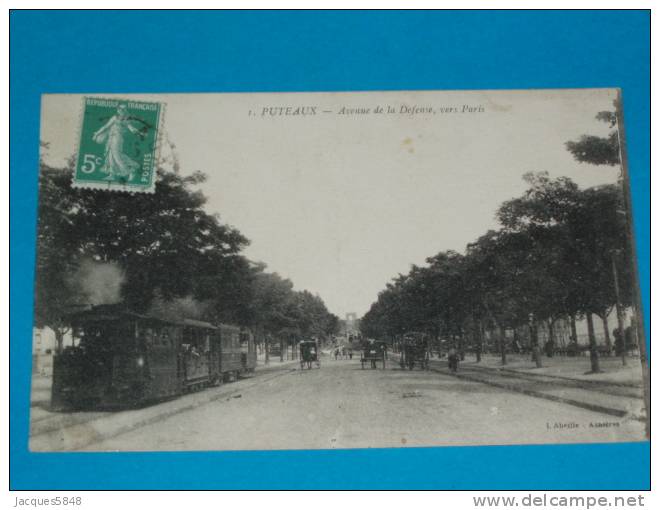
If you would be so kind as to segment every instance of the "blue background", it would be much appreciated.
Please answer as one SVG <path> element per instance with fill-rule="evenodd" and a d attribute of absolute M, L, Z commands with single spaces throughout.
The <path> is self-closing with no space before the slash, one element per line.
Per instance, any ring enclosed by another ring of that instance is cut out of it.
<path fill-rule="evenodd" d="M 475 447 L 326 451 L 110 454 L 33 454 L 28 452 L 31 339 L 37 187 L 40 93 L 140 92 L 315 91 L 601 87 L 622 87 L 623 92 L 640 275 L 645 317 L 650 315 L 650 17 L 645 11 L 616 12 L 353 12 L 140 12 L 12 11 L 10 23 L 11 93 L 10 218 L 11 487 L 15 489 L 62 488 L 89 489 L 100 488 L 298 488 L 597 489 L 638 489 L 649 488 L 650 452 L 649 443 L 594 445 Z"/>

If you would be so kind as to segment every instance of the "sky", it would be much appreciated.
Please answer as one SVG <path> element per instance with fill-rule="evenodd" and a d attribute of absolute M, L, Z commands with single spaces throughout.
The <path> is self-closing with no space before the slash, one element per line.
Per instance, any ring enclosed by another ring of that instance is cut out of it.
<path fill-rule="evenodd" d="M 330 311 L 342 317 L 351 311 L 363 316 L 389 280 L 442 250 L 464 251 L 466 245 L 497 225 L 494 215 L 501 202 L 522 194 L 527 187 L 521 177 L 528 172 L 548 171 L 551 176 L 568 176 L 584 187 L 616 182 L 619 169 L 576 163 L 563 144 L 584 134 L 607 135 L 610 126 L 593 118 L 599 111 L 611 109 L 616 93 L 613 89 L 548 91 L 461 91 L 243 94 L 87 94 L 95 96 L 160 101 L 166 104 L 162 127 L 161 156 L 176 150 L 183 174 L 202 170 L 209 178 L 201 187 L 208 199 L 207 211 L 218 213 L 222 221 L 238 228 L 251 242 L 244 254 L 252 260 L 266 262 L 268 269 L 290 279 L 298 290 L 306 289 L 322 297 Z M 43 158 L 53 166 L 62 165 L 76 151 L 83 95 L 43 95 L 40 139 L 50 144 Z"/>

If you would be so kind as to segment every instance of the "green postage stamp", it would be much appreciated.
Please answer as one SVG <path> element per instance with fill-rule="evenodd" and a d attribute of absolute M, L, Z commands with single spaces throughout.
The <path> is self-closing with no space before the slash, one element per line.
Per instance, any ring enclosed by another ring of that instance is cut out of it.
<path fill-rule="evenodd" d="M 161 123 L 163 104 L 158 102 L 85 97 L 83 101 L 83 111 L 78 152 L 73 182 L 74 187 L 150 193 L 154 191 L 156 162 L 159 136 L 159 127 Z"/>

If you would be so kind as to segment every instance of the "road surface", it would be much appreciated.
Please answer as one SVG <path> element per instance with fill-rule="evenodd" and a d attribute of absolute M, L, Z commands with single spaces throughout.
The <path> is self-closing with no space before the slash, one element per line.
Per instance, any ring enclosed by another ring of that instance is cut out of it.
<path fill-rule="evenodd" d="M 641 421 L 633 417 L 618 417 L 507 390 L 480 382 L 462 379 L 438 371 L 401 370 L 392 359 L 385 370 L 362 369 L 358 360 L 335 360 L 325 356 L 320 369 L 302 370 L 291 364 L 237 383 L 203 391 L 197 396 L 187 396 L 177 404 L 181 407 L 157 417 L 159 406 L 175 405 L 167 403 L 128 412 L 129 425 L 105 436 L 103 430 L 103 420 L 116 420 L 123 415 L 94 416 L 95 430 L 84 443 L 74 441 L 76 433 L 63 434 L 59 449 L 97 451 L 293 449 L 317 449 L 422 446 L 531 443 L 636 441 L 643 439 L 644 427 Z M 140 421 L 140 415 L 150 413 L 156 418 Z M 35 432 L 35 444 L 39 444 L 39 434 Z"/>

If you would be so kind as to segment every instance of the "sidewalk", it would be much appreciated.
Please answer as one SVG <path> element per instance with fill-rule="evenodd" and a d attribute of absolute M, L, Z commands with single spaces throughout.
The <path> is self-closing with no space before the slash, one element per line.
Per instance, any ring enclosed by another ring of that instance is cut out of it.
<path fill-rule="evenodd" d="M 454 373 L 449 370 L 447 358 L 430 358 L 430 369 L 439 373 L 521 394 L 583 408 L 596 412 L 618 417 L 624 420 L 645 420 L 641 374 L 640 358 L 630 358 L 626 367 L 622 367 L 620 358 L 601 358 L 601 369 L 605 372 L 598 374 L 584 375 L 590 368 L 589 357 L 573 358 L 543 358 L 543 368 L 537 368 L 529 356 L 507 355 L 507 365 L 502 366 L 500 356 L 485 355 L 479 364 L 473 355 L 460 362 L 458 372 Z M 398 363 L 399 355 L 391 352 L 390 357 L 393 363 Z"/>
<path fill-rule="evenodd" d="M 507 359 L 507 365 L 502 366 L 500 357 L 484 356 L 479 364 L 471 357 L 461 362 L 457 373 L 450 373 L 446 359 L 433 358 L 430 364 L 432 370 L 462 379 L 484 384 L 533 397 L 559 402 L 626 419 L 644 420 L 643 392 L 639 359 L 629 361 L 628 366 L 622 367 L 620 359 L 612 358 L 601 360 L 601 368 L 605 371 L 599 374 L 585 375 L 590 369 L 589 358 L 543 358 L 544 368 L 538 368 L 528 357 L 514 356 Z"/>
<path fill-rule="evenodd" d="M 460 365 L 472 368 L 495 369 L 504 371 L 527 372 L 537 375 L 544 375 L 550 377 L 563 378 L 580 381 L 596 381 L 611 384 L 642 388 L 642 374 L 640 361 L 638 357 L 630 357 L 626 359 L 627 365 L 623 367 L 620 357 L 600 357 L 600 364 L 602 373 L 594 374 L 587 374 L 591 369 L 590 361 L 588 356 L 572 357 L 542 357 L 542 368 L 536 368 L 536 364 L 531 360 L 529 355 L 525 356 L 521 355 L 508 354 L 506 365 L 502 365 L 500 357 L 495 355 L 484 355 L 478 364 L 473 356 L 467 357 Z"/>

